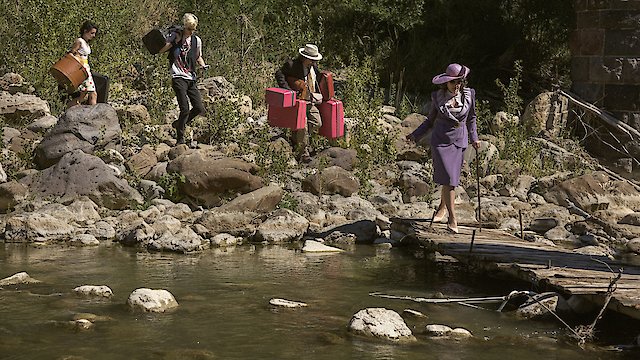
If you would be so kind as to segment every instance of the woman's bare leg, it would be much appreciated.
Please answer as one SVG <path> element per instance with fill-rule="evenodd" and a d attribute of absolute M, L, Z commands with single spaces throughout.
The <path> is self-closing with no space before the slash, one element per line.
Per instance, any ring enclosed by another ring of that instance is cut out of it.
<path fill-rule="evenodd" d="M 443 202 L 448 212 L 448 222 L 449 226 L 453 228 L 457 228 L 457 222 L 455 214 L 455 187 L 448 185 L 443 185 L 442 189 L 441 202 L 441 206 Z"/>
<path fill-rule="evenodd" d="M 88 105 L 96 105 L 97 103 L 97 93 L 95 92 L 89 92 L 88 95 L 88 102 L 87 100 Z"/>

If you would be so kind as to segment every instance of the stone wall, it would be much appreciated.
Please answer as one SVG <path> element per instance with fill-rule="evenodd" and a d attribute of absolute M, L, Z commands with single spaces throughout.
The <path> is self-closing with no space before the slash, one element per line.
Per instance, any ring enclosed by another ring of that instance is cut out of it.
<path fill-rule="evenodd" d="M 571 37 L 572 64 L 571 75 L 573 83 L 572 90 L 583 99 L 611 112 L 617 118 L 640 130 L 640 0 L 574 0 L 576 15 L 576 28 Z"/>

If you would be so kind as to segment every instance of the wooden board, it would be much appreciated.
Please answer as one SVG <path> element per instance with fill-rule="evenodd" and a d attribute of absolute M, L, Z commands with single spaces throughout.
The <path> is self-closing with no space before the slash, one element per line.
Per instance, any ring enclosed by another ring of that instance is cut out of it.
<path fill-rule="evenodd" d="M 430 224 L 428 219 L 392 219 L 394 224 L 414 234 L 418 242 L 428 250 L 451 256 L 463 263 L 472 263 L 507 273 L 522 280 L 529 281 L 541 288 L 547 288 L 568 295 L 581 295 L 596 303 L 604 304 L 606 293 L 612 280 L 620 269 L 624 269 L 621 277 L 617 283 L 609 309 L 640 319 L 640 267 L 622 263 L 605 256 L 579 254 L 574 251 L 549 244 L 529 242 L 502 231 L 493 229 L 484 229 L 480 231 L 471 227 L 459 226 L 460 234 L 449 233 L 443 224 Z"/>

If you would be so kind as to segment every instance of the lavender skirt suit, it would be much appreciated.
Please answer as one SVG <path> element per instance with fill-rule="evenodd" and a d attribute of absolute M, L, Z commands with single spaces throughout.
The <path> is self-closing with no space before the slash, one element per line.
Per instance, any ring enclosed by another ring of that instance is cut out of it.
<path fill-rule="evenodd" d="M 469 143 L 478 141 L 475 106 L 475 90 L 470 88 L 463 88 L 461 92 L 462 96 L 462 107 L 458 113 L 454 112 L 445 104 L 453 96 L 446 90 L 437 90 L 432 93 L 430 110 L 427 119 L 410 135 L 415 139 L 420 139 L 432 127 L 431 146 L 433 162 L 433 179 L 435 183 L 442 185 L 458 186 L 463 162 L 463 154 Z"/>

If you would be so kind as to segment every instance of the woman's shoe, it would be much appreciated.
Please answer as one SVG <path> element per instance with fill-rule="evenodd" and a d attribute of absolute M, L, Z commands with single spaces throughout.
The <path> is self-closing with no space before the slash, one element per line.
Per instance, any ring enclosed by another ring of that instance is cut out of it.
<path fill-rule="evenodd" d="M 446 212 L 444 212 L 441 216 L 437 216 L 437 212 L 433 217 L 432 222 L 435 223 L 442 223 L 445 218 Z"/>
<path fill-rule="evenodd" d="M 452 226 L 448 224 L 447 225 L 447 230 L 452 233 L 457 234 L 459 233 L 459 231 L 457 227 L 458 226 Z"/>

